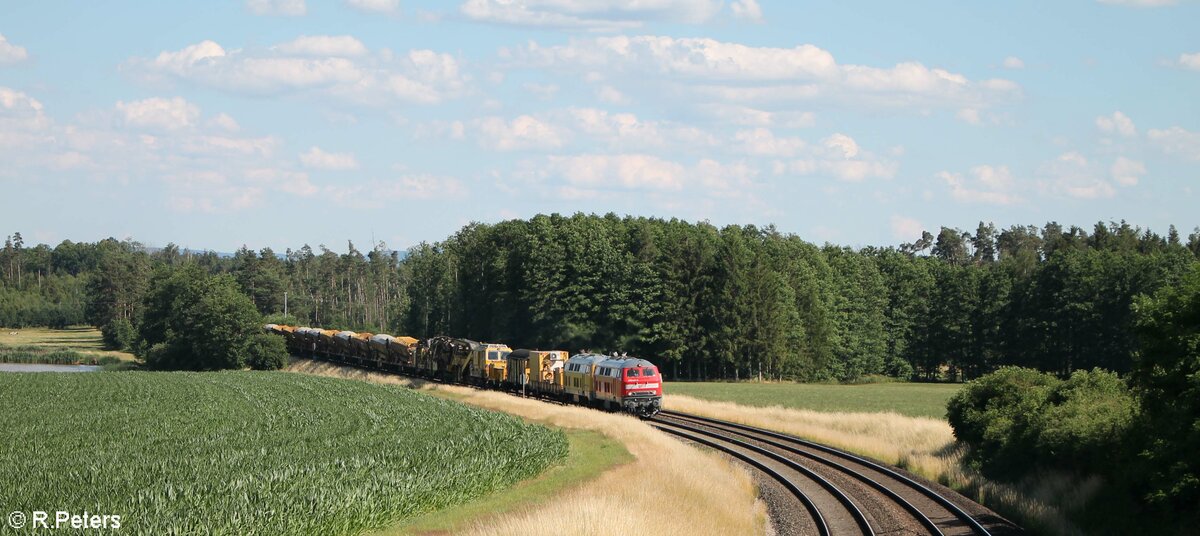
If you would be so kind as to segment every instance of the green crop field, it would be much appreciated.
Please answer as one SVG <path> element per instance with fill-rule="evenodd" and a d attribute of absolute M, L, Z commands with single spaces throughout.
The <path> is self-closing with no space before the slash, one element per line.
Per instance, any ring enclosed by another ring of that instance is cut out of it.
<path fill-rule="evenodd" d="M 0 373 L 0 504 L 7 511 L 63 511 L 121 515 L 121 532 L 139 534 L 354 534 L 469 500 L 535 475 L 567 454 L 565 435 L 503 414 L 477 409 L 396 387 L 322 377 L 264 372 L 174 373 L 126 372 L 122 373 Z"/>
<path fill-rule="evenodd" d="M 905 415 L 945 419 L 946 401 L 961 388 L 961 384 L 909 383 L 893 382 L 847 385 L 825 384 L 773 383 L 667 382 L 663 384 L 665 394 L 679 394 L 707 400 L 731 402 L 752 406 L 779 406 L 829 412 L 883 412 L 890 411 Z"/>

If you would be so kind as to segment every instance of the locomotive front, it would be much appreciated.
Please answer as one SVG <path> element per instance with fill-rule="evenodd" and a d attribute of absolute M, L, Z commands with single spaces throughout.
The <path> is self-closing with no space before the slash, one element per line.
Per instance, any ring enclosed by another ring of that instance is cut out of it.
<path fill-rule="evenodd" d="M 621 405 L 624 410 L 644 418 L 651 418 L 661 410 L 662 398 L 662 379 L 656 367 L 648 361 L 642 359 L 638 359 L 631 363 L 626 363 L 622 370 L 623 375 L 621 392 L 622 396 Z"/>

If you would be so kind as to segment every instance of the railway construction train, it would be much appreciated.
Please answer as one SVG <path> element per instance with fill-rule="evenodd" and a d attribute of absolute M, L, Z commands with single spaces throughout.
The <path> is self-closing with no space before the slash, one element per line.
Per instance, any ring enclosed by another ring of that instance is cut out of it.
<path fill-rule="evenodd" d="M 440 379 L 520 392 L 579 404 L 624 411 L 647 419 L 661 410 L 662 378 L 654 364 L 646 360 L 632 357 L 583 353 L 568 357 L 568 352 L 560 350 L 512 350 L 506 345 L 442 336 L 421 340 L 411 337 L 266 324 L 265 331 L 283 336 L 290 353 L 300 356 L 319 358 L 409 375 Z"/>

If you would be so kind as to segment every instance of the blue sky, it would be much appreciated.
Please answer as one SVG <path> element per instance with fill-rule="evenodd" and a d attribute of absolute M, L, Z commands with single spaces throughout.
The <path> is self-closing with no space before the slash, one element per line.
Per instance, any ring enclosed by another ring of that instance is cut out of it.
<path fill-rule="evenodd" d="M 348 239 L 365 249 L 373 238 L 397 249 L 444 238 L 468 222 L 524 218 L 540 213 L 607 212 L 711 222 L 769 224 L 819 243 L 897 245 L 943 225 L 973 230 L 976 223 L 1082 225 L 1120 219 L 1164 233 L 1172 222 L 1186 233 L 1199 224 L 1196 195 L 1200 185 L 1200 4 L 1186 0 L 1084 0 L 985 2 L 773 2 L 746 0 L 466 0 L 461 2 L 250 0 L 191 4 L 171 2 L 4 3 L 0 19 L 0 235 L 20 230 L 30 241 L 95 240 L 109 236 L 216 250 L 324 244 L 342 252 Z"/>

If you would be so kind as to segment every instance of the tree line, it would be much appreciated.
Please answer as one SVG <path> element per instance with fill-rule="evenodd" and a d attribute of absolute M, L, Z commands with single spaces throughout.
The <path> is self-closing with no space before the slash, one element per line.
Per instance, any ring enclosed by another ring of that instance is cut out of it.
<path fill-rule="evenodd" d="M 819 246 L 771 227 L 725 226 L 650 218 L 554 214 L 490 224 L 472 223 L 441 242 L 419 244 L 401 255 L 380 242 L 364 254 L 350 242 L 345 254 L 307 245 L 283 253 L 243 248 L 230 256 L 186 251 L 172 244 L 154 251 L 128 239 L 27 248 L 13 235 L 0 256 L 0 325 L 59 325 L 83 320 L 101 327 L 110 345 L 131 347 L 154 273 L 192 266 L 207 274 L 227 274 L 261 313 L 281 322 L 424 337 L 446 334 L 525 347 L 627 352 L 655 360 L 670 378 L 728 379 L 757 377 L 804 380 L 853 380 L 874 374 L 932 380 L 967 380 L 1009 364 L 1030 367 L 1061 375 L 1097 367 L 1125 373 L 1139 344 L 1133 335 L 1131 305 L 1135 297 L 1175 283 L 1200 255 L 1200 229 L 1183 240 L 1172 226 L 1166 237 L 1121 223 L 1098 223 L 1090 230 L 1060 225 L 997 227 L 982 222 L 972 233 L 946 227 L 898 247 L 854 249 L 827 244 Z"/>
<path fill-rule="evenodd" d="M 1013 481 L 1048 472 L 1101 476 L 1104 484 L 1089 501 L 1089 506 L 1068 512 L 1088 533 L 1105 534 L 1151 533 L 1160 534 L 1192 534 L 1200 519 L 1200 404 L 1200 267 L 1194 264 L 1180 283 L 1134 299 L 1134 332 L 1140 343 L 1131 371 L 1123 377 L 1103 369 L 1079 370 L 1064 379 L 1028 368 L 1004 367 L 969 383 L 948 402 L 948 419 L 958 439 L 970 446 L 966 460 L 993 477 Z"/>

